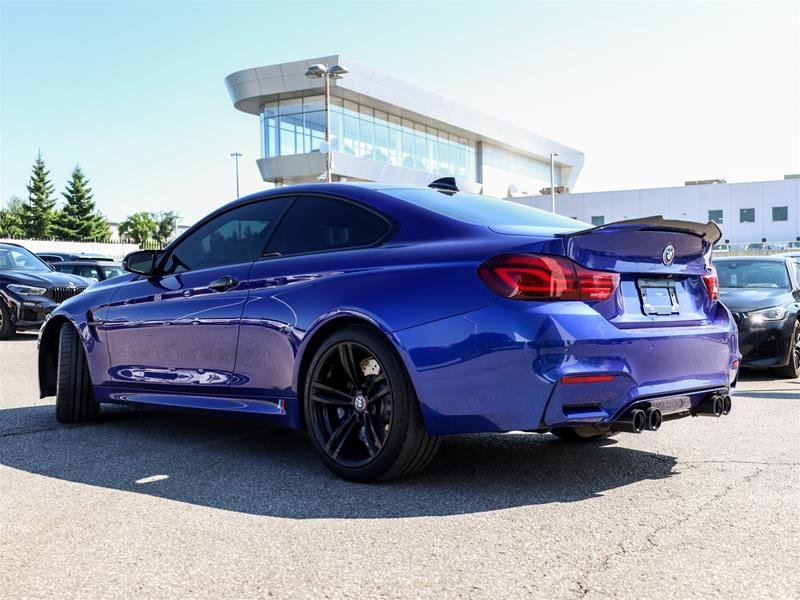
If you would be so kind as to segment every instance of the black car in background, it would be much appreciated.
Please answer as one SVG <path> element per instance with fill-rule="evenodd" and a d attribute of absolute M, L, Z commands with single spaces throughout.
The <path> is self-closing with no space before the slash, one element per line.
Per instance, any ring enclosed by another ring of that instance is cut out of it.
<path fill-rule="evenodd" d="M 97 281 L 101 281 L 122 275 L 125 273 L 120 262 L 106 262 L 78 260 L 80 261 L 66 261 L 50 263 L 54 270 L 64 273 L 69 273 Z"/>
<path fill-rule="evenodd" d="M 789 256 L 717 257 L 715 261 L 720 289 L 720 300 L 732 312 L 739 329 L 739 348 L 742 355 L 742 367 L 776 369 L 776 374 L 789 378 L 800 377 L 800 260 Z"/>
<path fill-rule="evenodd" d="M 8 338 L 18 330 L 38 329 L 46 316 L 63 301 L 81 292 L 93 282 L 88 279 L 74 275 L 56 272 L 51 267 L 25 248 L 16 244 L 0 243 L 0 339 Z"/>
<path fill-rule="evenodd" d="M 76 261 L 80 260 L 93 261 L 113 261 L 112 258 L 100 254 L 90 253 L 51 252 L 40 252 L 36 255 L 44 261 L 51 264 L 66 261 Z"/>

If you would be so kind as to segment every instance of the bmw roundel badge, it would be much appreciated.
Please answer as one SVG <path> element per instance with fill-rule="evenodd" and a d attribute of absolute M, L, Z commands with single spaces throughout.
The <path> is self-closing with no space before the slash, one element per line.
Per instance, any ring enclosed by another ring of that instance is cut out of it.
<path fill-rule="evenodd" d="M 665 266 L 670 266 L 673 264 L 675 256 L 675 247 L 671 244 L 667 244 L 664 248 L 662 252 L 662 261 Z"/>

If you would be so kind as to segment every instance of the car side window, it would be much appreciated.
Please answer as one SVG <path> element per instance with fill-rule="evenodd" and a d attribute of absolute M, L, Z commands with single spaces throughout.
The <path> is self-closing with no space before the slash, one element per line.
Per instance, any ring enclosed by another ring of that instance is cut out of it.
<path fill-rule="evenodd" d="M 98 281 L 100 280 L 100 275 L 97 266 L 90 266 L 81 266 L 79 269 L 77 274 L 83 277 L 94 279 Z"/>
<path fill-rule="evenodd" d="M 168 274 L 252 261 L 260 256 L 277 222 L 290 202 L 290 198 L 278 198 L 253 203 L 232 209 L 216 217 L 192 233 L 171 251 L 165 262 L 164 273 Z"/>
<path fill-rule="evenodd" d="M 73 273 L 73 266 L 56 263 L 52 265 L 55 270 L 59 272 L 72 273 Z"/>
<path fill-rule="evenodd" d="M 386 219 L 367 209 L 348 202 L 336 199 L 310 196 L 302 196 L 297 198 L 282 221 L 267 249 L 265 254 L 291 255 L 363 247 L 375 244 L 387 234 L 391 225 Z"/>

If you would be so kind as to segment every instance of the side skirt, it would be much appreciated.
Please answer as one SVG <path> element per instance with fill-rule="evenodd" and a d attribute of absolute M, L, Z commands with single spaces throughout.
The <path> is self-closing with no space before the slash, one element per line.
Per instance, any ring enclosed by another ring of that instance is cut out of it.
<path fill-rule="evenodd" d="M 298 411 L 298 403 L 296 398 L 258 398 L 202 395 L 196 394 L 154 392 L 115 388 L 104 386 L 95 386 L 94 391 L 97 402 L 156 407 L 167 409 L 188 410 L 214 413 L 215 412 L 257 416 L 275 425 L 297 429 L 302 426 Z"/>

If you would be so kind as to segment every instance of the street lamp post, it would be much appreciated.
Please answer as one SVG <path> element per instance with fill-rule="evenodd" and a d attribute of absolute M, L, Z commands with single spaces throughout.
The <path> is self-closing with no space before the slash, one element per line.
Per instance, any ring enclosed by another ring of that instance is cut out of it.
<path fill-rule="evenodd" d="M 238 165 L 239 159 L 242 155 L 241 153 L 235 152 L 229 155 L 234 158 L 235 162 L 236 189 L 236 195 L 238 199 L 240 197 L 239 182 L 239 174 Z"/>
<path fill-rule="evenodd" d="M 558 156 L 558 153 L 550 153 L 550 179 L 551 187 L 550 185 L 551 203 L 551 212 L 556 213 L 555 196 L 555 157 Z"/>
<path fill-rule="evenodd" d="M 336 65 L 329 67 L 324 64 L 314 64 L 307 69 L 305 76 L 312 79 L 324 78 L 324 100 L 326 125 L 325 126 L 326 158 L 326 182 L 332 182 L 332 163 L 330 127 L 330 79 L 341 79 L 349 70 L 340 65 Z"/>

